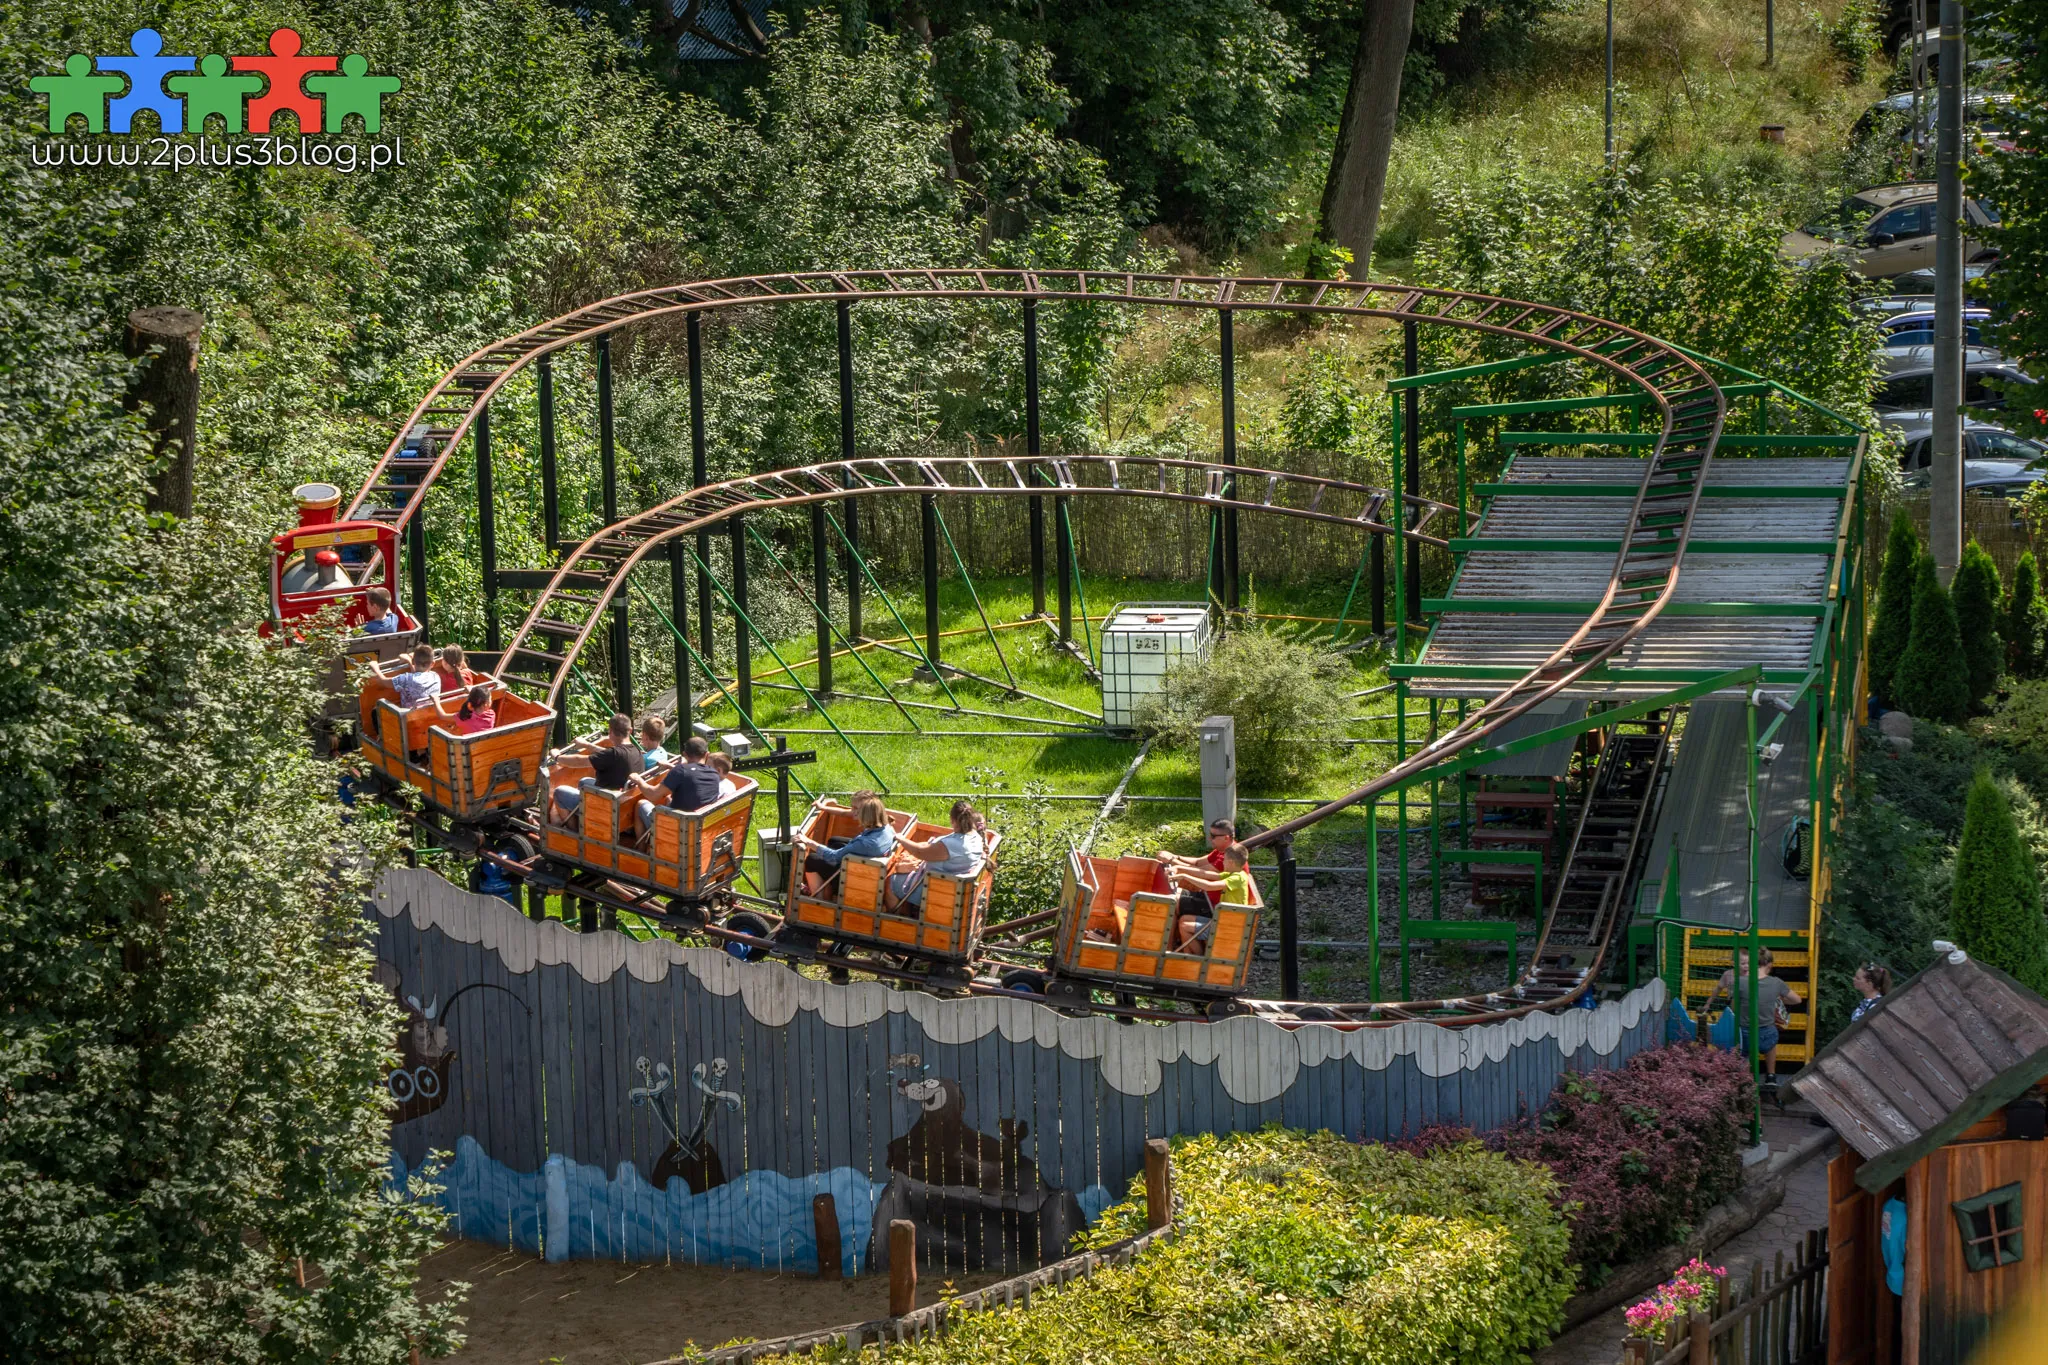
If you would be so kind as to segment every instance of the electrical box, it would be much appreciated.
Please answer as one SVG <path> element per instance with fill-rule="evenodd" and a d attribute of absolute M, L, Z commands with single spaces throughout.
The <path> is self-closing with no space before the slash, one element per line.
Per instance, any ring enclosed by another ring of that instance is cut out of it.
<path fill-rule="evenodd" d="M 742 759 L 748 757 L 752 750 L 750 739 L 744 733 L 728 733 L 719 737 L 719 748 L 734 760 Z"/>
<path fill-rule="evenodd" d="M 1167 668 L 1184 660 L 1206 656 L 1212 642 L 1213 620 L 1205 605 L 1178 603 L 1120 603 L 1114 608 L 1101 633 L 1104 724 L 1114 728 L 1133 727 L 1138 701 L 1158 690 Z"/>
<path fill-rule="evenodd" d="M 1230 820 L 1235 826 L 1237 799 L 1233 717 L 1226 715 L 1204 717 L 1200 725 L 1198 740 L 1204 830 L 1218 819 Z"/>

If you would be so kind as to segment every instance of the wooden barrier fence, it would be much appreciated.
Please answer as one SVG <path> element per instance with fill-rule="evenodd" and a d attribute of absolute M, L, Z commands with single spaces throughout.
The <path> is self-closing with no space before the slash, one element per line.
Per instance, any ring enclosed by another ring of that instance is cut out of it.
<path fill-rule="evenodd" d="M 1624 1344 L 1623 1365 L 1818 1365 L 1826 1359 L 1826 1280 L 1828 1260 L 1826 1232 L 1810 1230 L 1789 1265 L 1782 1251 L 1768 1274 L 1760 1261 L 1753 1265 L 1747 1286 L 1729 1285 L 1714 1314 L 1695 1313 L 1664 1343 L 1633 1337 Z"/>

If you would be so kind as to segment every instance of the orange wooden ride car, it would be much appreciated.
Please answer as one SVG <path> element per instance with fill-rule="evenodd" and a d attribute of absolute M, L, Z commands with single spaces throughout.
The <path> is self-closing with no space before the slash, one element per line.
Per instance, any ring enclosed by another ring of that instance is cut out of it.
<path fill-rule="evenodd" d="M 911 956 L 930 965 L 933 977 L 964 986 L 969 979 L 985 921 L 1000 834 L 987 832 L 982 867 L 970 877 L 944 874 L 899 849 L 883 860 L 850 855 L 840 861 L 840 874 L 816 897 L 805 890 L 800 857 L 792 855 L 784 923 L 784 937 L 806 936 Z M 859 824 L 849 808 L 827 798 L 814 804 L 799 827 L 799 834 L 823 845 L 835 837 L 851 838 L 859 832 Z M 924 843 L 951 833 L 951 826 L 921 823 L 910 813 L 887 811 L 887 820 L 900 836 Z M 890 876 L 923 868 L 923 905 L 893 905 L 887 893 Z"/>
<path fill-rule="evenodd" d="M 1254 880 L 1251 904 L 1222 903 L 1213 907 L 1213 918 L 1193 943 L 1178 943 L 1177 896 L 1160 861 L 1142 857 L 1104 858 L 1070 852 L 1061 892 L 1059 925 L 1046 995 L 1054 1004 L 1085 1005 L 1093 988 L 1131 996 L 1157 996 L 1205 1005 L 1212 1018 L 1245 1012 L 1237 1000 L 1245 986 L 1262 907 Z"/>
<path fill-rule="evenodd" d="M 659 784 L 674 762 L 657 766 L 644 774 L 651 791 L 585 789 L 579 810 L 565 826 L 544 818 L 555 786 L 575 787 L 594 772 L 587 753 L 610 740 L 583 740 L 554 756 L 547 771 L 542 798 L 544 819 L 540 851 L 550 859 L 669 894 L 695 906 L 716 893 L 729 889 L 738 876 L 759 784 L 749 776 L 735 775 L 736 792 L 700 809 L 682 812 L 669 806 L 670 792 Z M 644 799 L 654 802 L 649 823 L 643 825 L 639 805 Z"/>
<path fill-rule="evenodd" d="M 489 688 L 497 722 L 490 730 L 461 735 L 453 728 L 466 694 L 443 694 L 437 701 L 408 709 L 401 706 L 390 677 L 410 667 L 403 659 L 371 666 L 358 694 L 360 747 L 372 767 L 390 781 L 419 789 L 432 807 L 458 821 L 482 822 L 531 806 L 537 794 L 554 711 L 519 697 L 496 679 L 484 675 L 477 680 Z"/>

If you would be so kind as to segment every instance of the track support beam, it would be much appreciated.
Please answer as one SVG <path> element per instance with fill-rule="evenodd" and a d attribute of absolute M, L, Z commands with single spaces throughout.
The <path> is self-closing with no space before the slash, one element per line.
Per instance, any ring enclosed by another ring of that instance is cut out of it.
<path fill-rule="evenodd" d="M 842 475 L 843 487 L 856 487 L 856 477 L 851 466 L 856 450 L 856 424 L 850 300 L 840 300 L 837 305 L 837 341 L 838 345 L 841 457 L 848 464 Z M 846 581 L 848 636 L 857 642 L 863 638 L 859 555 L 860 535 L 859 502 L 850 499 L 846 505 L 844 534 L 847 543 L 843 559 L 843 573 Z"/>
<path fill-rule="evenodd" d="M 494 654 L 503 651 L 498 612 L 498 574 L 493 457 L 488 401 L 478 406 L 473 428 L 475 448 L 479 546 L 485 649 Z"/>
<path fill-rule="evenodd" d="M 1041 451 L 1040 391 L 1037 299 L 1027 297 L 1024 301 L 1024 360 L 1026 451 L 1025 478 L 1034 489 L 1040 482 L 1037 461 Z M 1034 496 L 1029 499 L 1030 567 L 1033 599 L 1032 614 L 1039 618 L 1046 615 L 1044 521 L 1043 497 Z"/>

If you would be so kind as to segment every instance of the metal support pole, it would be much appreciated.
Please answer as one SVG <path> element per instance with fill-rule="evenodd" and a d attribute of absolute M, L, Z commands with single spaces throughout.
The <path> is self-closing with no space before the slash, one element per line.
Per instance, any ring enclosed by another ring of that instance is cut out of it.
<path fill-rule="evenodd" d="M 1026 442 L 1026 480 L 1033 488 L 1038 485 L 1037 459 L 1041 450 L 1037 299 L 1027 297 L 1024 301 L 1024 367 Z M 1046 615 L 1044 522 L 1043 497 L 1034 496 L 1029 499 L 1029 543 L 1034 617 Z"/>
<path fill-rule="evenodd" d="M 1765 66 L 1775 65 L 1775 12 L 1774 0 L 1765 0 L 1766 57 Z"/>
<path fill-rule="evenodd" d="M 407 527 L 407 556 L 411 582 L 409 612 L 420 629 L 422 640 L 428 636 L 428 581 L 425 528 L 425 494 L 415 494 L 412 514 Z"/>
<path fill-rule="evenodd" d="M 813 576 L 813 593 L 817 616 L 816 633 L 816 647 L 818 662 L 818 694 L 824 697 L 833 691 L 833 632 L 830 616 L 830 564 L 824 503 L 812 503 L 809 509 Z"/>
<path fill-rule="evenodd" d="M 703 487 L 708 481 L 706 422 L 703 398 L 700 314 L 690 313 L 686 320 L 687 367 L 691 420 L 692 487 Z M 709 573 L 699 572 L 696 585 L 698 633 L 701 657 L 708 663 L 714 658 L 715 639 L 712 591 Z M 701 563 L 710 563 L 710 532 L 707 527 L 696 532 L 697 556 Z M 679 624 L 686 615 L 685 601 L 679 597 L 674 604 Z"/>
<path fill-rule="evenodd" d="M 776 766 L 776 793 L 778 829 L 786 839 L 791 829 L 790 771 L 787 764 L 783 763 Z M 775 745 L 776 754 L 787 753 L 787 736 L 777 735 Z"/>
<path fill-rule="evenodd" d="M 1234 504 L 1237 494 L 1235 467 L 1237 462 L 1235 421 L 1236 417 L 1234 374 L 1234 337 L 1233 314 L 1228 308 L 1219 311 L 1220 328 L 1219 341 L 1221 379 L 1223 463 L 1232 471 L 1227 477 L 1224 495 L 1227 500 L 1223 512 L 1224 584 L 1226 605 L 1233 610 L 1240 608 L 1239 537 L 1238 512 Z"/>
<path fill-rule="evenodd" d="M 610 651 L 612 656 L 615 702 L 620 712 L 629 715 L 636 713 L 629 616 L 626 600 L 622 596 L 615 600 L 611 608 Z"/>
<path fill-rule="evenodd" d="M 1073 567 L 1070 549 L 1071 540 L 1070 517 L 1067 496 L 1055 496 L 1055 540 L 1057 584 L 1058 638 L 1063 643 L 1070 643 L 1072 632 L 1072 589 Z"/>
<path fill-rule="evenodd" d="M 1605 26 L 1605 103 L 1604 138 L 1605 164 L 1611 169 L 1614 163 L 1614 14 L 1613 0 L 1607 0 Z"/>
<path fill-rule="evenodd" d="M 735 607 L 734 632 L 734 664 L 739 708 L 748 716 L 752 716 L 751 644 L 745 617 L 749 607 L 743 513 L 734 513 L 728 520 L 731 559 L 729 592 Z"/>
<path fill-rule="evenodd" d="M 605 527 L 610 527 L 618 521 L 614 427 L 613 385 L 609 336 L 601 336 L 595 340 L 597 394 L 603 518 Z"/>
<path fill-rule="evenodd" d="M 837 306 L 837 334 L 839 374 L 841 457 L 849 466 L 842 474 L 842 487 L 855 488 L 855 478 L 850 466 L 856 451 L 855 403 L 850 300 L 841 300 Z M 860 539 L 858 502 L 850 499 L 846 503 L 845 536 L 848 543 L 844 555 L 844 575 L 846 580 L 848 636 L 857 642 L 862 638 L 862 601 L 858 560 Z"/>
<path fill-rule="evenodd" d="M 1404 427 L 1406 474 L 1403 487 L 1408 496 L 1420 496 L 1421 475 L 1420 452 L 1419 388 L 1409 387 L 1403 394 L 1405 420 Z M 1406 565 L 1405 582 L 1407 602 L 1402 621 L 1420 622 L 1422 615 L 1421 541 L 1410 538 L 1406 544 Z M 1418 325 L 1412 320 L 1404 322 L 1404 373 L 1412 375 L 1419 372 L 1419 348 Z M 1399 511 L 1399 525 L 1406 530 L 1415 522 L 1404 503 Z"/>
<path fill-rule="evenodd" d="M 479 546 L 485 638 L 487 652 L 502 653 L 502 644 L 498 616 L 494 477 L 488 402 L 478 405 L 473 430 L 475 445 Z"/>
<path fill-rule="evenodd" d="M 683 628 L 688 619 L 686 608 L 690 580 L 687 568 L 685 546 L 679 539 L 668 542 L 667 553 L 670 568 L 672 625 L 676 698 L 677 730 L 687 732 L 695 714 L 689 646 L 683 635 Z"/>
<path fill-rule="evenodd" d="M 543 515 L 544 546 L 551 556 L 560 551 L 559 501 L 554 392 L 551 355 L 539 359 L 537 371 L 539 428 Z"/>
<path fill-rule="evenodd" d="M 1297 1001 L 1301 998 L 1299 952 L 1298 909 L 1298 868 L 1292 836 L 1284 836 L 1275 843 L 1279 866 L 1279 884 L 1281 992 L 1283 1000 Z"/>
<path fill-rule="evenodd" d="M 1366 801 L 1368 910 L 1368 969 L 1370 996 L 1373 1001 L 1381 1000 L 1380 921 L 1379 839 L 1378 835 L 1377 798 Z"/>
<path fill-rule="evenodd" d="M 924 609 L 926 640 L 925 655 L 935 673 L 940 668 L 940 616 L 938 594 L 938 576 L 939 566 L 935 495 L 927 493 L 920 497 Z"/>
<path fill-rule="evenodd" d="M 1961 547 L 1963 354 L 1962 341 L 1962 197 L 1961 190 L 1963 42 L 1964 6 L 1957 0 L 1941 0 L 1936 139 L 1937 218 L 1930 526 L 1930 544 L 1940 582 L 1948 585 L 1959 565 Z"/>
<path fill-rule="evenodd" d="M 1384 635 L 1386 628 L 1385 533 L 1376 532 L 1371 535 L 1369 571 L 1369 596 L 1371 604 L 1371 632 L 1376 637 Z"/>

